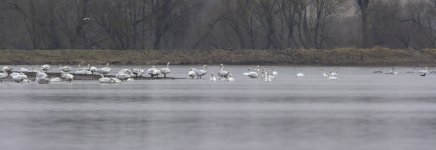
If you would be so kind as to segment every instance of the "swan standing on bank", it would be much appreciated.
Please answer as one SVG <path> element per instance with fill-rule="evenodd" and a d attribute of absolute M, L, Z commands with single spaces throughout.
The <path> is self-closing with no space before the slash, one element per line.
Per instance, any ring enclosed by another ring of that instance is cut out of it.
<path fill-rule="evenodd" d="M 197 79 L 201 79 L 202 77 L 203 76 L 207 74 L 207 65 L 204 65 L 203 68 L 203 70 L 194 70 L 196 74 L 197 78 Z"/>
<path fill-rule="evenodd" d="M 38 82 L 40 84 L 49 84 L 50 80 L 47 75 L 46 73 L 42 72 L 37 72 L 36 77 L 36 82 Z"/>
<path fill-rule="evenodd" d="M 192 68 L 191 69 L 188 73 L 188 77 L 189 76 L 192 78 L 190 79 L 194 79 L 194 78 L 196 75 L 195 71 L 193 71 L 197 69 Z"/>
<path fill-rule="evenodd" d="M 107 62 L 106 67 L 101 68 L 96 71 L 99 73 L 105 75 L 110 73 L 111 72 L 111 68 L 109 66 L 109 62 L 108 64 Z"/>
<path fill-rule="evenodd" d="M 171 70 L 169 68 L 170 62 L 167 62 L 167 64 L 166 68 L 161 68 L 160 71 L 164 76 L 165 79 L 167 77 L 165 76 L 171 72 Z"/>
<path fill-rule="evenodd" d="M 218 77 L 219 75 L 222 80 L 224 78 L 227 79 L 230 73 L 231 72 L 225 71 L 224 70 L 224 65 L 222 64 L 220 64 L 220 72 L 219 70 Z"/>
<path fill-rule="evenodd" d="M 49 66 L 51 65 L 46 64 L 41 66 L 41 70 L 42 70 L 47 73 L 48 71 L 48 69 L 49 71 L 51 67 Z"/>

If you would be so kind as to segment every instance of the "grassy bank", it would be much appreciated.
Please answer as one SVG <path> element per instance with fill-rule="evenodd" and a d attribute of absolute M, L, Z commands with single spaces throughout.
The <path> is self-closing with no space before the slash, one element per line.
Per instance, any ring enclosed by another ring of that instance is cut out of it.
<path fill-rule="evenodd" d="M 0 50 L 0 64 L 14 64 L 18 65 L 29 64 L 103 64 L 109 62 L 112 64 L 126 65 L 131 64 L 142 64 L 146 65 L 155 64 L 165 64 L 168 60 L 174 64 L 216 64 L 253 65 L 285 65 L 289 64 L 296 65 L 359 65 L 364 66 L 387 65 L 432 65 L 436 64 L 436 49 L 415 50 L 397 49 L 377 48 L 367 49 L 342 48 L 338 49 L 312 50 L 313 49 L 287 50 L 179 50 L 175 51 L 137 50 Z"/>

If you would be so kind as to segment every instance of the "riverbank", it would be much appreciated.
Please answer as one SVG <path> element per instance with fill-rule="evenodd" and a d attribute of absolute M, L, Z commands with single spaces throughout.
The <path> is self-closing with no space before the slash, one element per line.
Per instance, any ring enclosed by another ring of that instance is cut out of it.
<path fill-rule="evenodd" d="M 118 65 L 134 65 L 139 64 L 143 65 L 164 64 L 168 61 L 176 65 L 203 64 L 219 64 L 221 63 L 231 65 L 331 65 L 354 66 L 377 66 L 400 65 L 436 65 L 436 49 L 413 50 L 401 49 L 376 48 L 368 49 L 341 48 L 333 49 L 317 50 L 313 49 L 283 50 L 163 50 L 159 51 L 155 50 L 0 50 L 0 64 L 26 65 L 33 64 L 104 64 L 107 62 Z"/>

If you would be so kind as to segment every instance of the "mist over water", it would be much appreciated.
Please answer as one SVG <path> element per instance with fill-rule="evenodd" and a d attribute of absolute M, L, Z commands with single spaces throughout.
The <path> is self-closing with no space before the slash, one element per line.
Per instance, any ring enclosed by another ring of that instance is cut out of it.
<path fill-rule="evenodd" d="M 426 77 L 421 77 L 417 74 L 405 74 L 413 68 L 400 68 L 400 75 L 372 74 L 374 70 L 390 71 L 390 68 L 377 68 L 351 67 L 339 68 L 339 81 L 326 80 L 322 75 L 321 67 L 300 67 L 299 72 L 305 73 L 305 77 L 297 79 L 295 67 L 286 66 L 274 67 L 280 74 L 270 83 L 257 79 L 249 79 L 241 74 L 250 66 L 226 66 L 225 70 L 231 71 L 236 80 L 232 82 L 209 82 L 209 74 L 202 80 L 183 79 L 179 80 L 160 80 L 127 82 L 113 85 L 101 84 L 96 81 L 75 81 L 71 84 L 67 83 L 54 83 L 46 85 L 30 84 L 0 83 L 0 149 L 5 150 L 31 149 L 36 150 L 58 149 L 67 150 L 85 150 L 104 149 L 108 150 L 131 149 L 164 150 L 239 150 L 243 149 L 260 150 L 305 149 L 344 150 L 380 150 L 393 149 L 398 150 L 433 149 L 436 129 L 436 75 L 430 74 Z M 171 77 L 186 77 L 189 68 L 198 66 L 171 66 Z M 219 68 L 211 65 L 208 69 L 216 74 Z M 126 66 L 117 66 L 112 72 L 116 72 Z"/>

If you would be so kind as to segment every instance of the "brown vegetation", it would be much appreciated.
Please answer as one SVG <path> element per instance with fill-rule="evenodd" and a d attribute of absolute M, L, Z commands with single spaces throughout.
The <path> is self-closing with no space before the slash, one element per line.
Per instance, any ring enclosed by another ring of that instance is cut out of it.
<path fill-rule="evenodd" d="M 300 49 L 294 50 L 290 49 L 284 50 L 213 50 L 209 51 L 205 50 L 185 50 L 169 51 L 147 50 L 51 50 L 34 50 L 30 51 L 20 50 L 4 50 L 0 56 L 0 64 L 43 64 L 47 63 L 52 64 L 104 64 L 109 61 L 112 64 L 165 64 L 168 60 L 174 64 L 219 64 L 258 65 L 256 64 L 268 65 L 342 65 L 408 65 L 431 64 L 436 64 L 436 49 L 425 49 L 420 51 L 404 49 L 374 48 L 369 49 L 343 48 L 337 49 L 327 49 L 323 50 L 311 49 Z"/>

